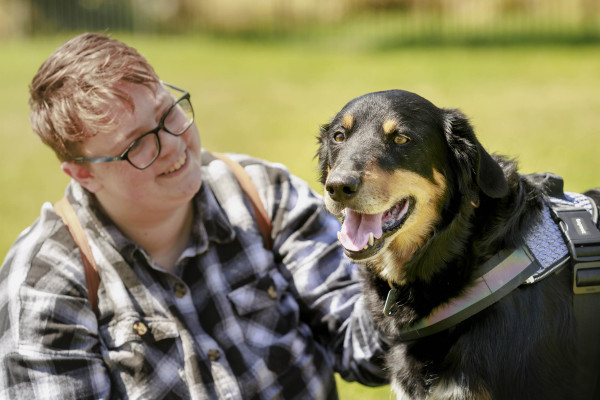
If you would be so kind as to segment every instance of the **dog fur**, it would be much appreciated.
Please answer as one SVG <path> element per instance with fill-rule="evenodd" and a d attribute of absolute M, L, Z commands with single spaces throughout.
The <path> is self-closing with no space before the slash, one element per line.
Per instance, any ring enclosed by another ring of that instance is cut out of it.
<path fill-rule="evenodd" d="M 523 245 L 526 231 L 540 220 L 546 186 L 533 176 L 519 175 L 515 161 L 502 156 L 490 155 L 478 141 L 466 117 L 459 110 L 438 108 L 424 98 L 406 91 L 393 90 L 367 94 L 351 101 L 320 131 L 318 157 L 326 208 L 344 222 L 340 236 L 347 257 L 364 266 L 365 300 L 379 327 L 391 340 L 387 363 L 395 393 L 401 399 L 579 399 L 576 377 L 581 373 L 576 362 L 576 345 L 570 276 L 566 272 L 549 277 L 537 284 L 520 287 L 492 306 L 446 331 L 407 344 L 395 339 L 399 330 L 430 314 L 436 307 L 459 295 L 473 282 L 475 268 L 503 249 L 513 249 Z M 392 309 L 394 315 L 387 317 L 382 312 L 387 294 L 393 284 L 401 292 L 401 299 Z M 600 190 L 586 192 L 600 204 Z M 364 230 L 379 230 L 370 238 Z"/>

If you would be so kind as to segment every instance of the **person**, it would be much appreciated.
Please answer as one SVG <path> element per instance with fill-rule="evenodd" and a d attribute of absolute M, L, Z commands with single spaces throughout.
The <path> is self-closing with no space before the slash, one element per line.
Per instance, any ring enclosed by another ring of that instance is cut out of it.
<path fill-rule="evenodd" d="M 228 165 L 202 148 L 189 92 L 161 81 L 147 60 L 133 48 L 104 34 L 84 33 L 61 45 L 42 65 L 29 86 L 32 130 L 54 151 L 71 180 L 64 192 L 85 232 L 100 276 L 96 316 L 90 302 L 81 254 L 71 234 L 50 203 L 43 204 L 40 217 L 20 235 L 8 253 L 0 271 L 0 392 L 2 398 L 69 399 L 113 398 L 226 399 L 336 399 L 334 370 L 347 380 L 373 386 L 388 383 L 382 360 L 386 347 L 364 307 L 356 267 L 344 258 L 337 243 L 338 221 L 325 211 L 319 198 L 306 183 L 289 173 L 283 166 L 239 154 L 230 155 L 249 174 L 272 221 L 272 249 L 266 248 L 248 199 Z"/>

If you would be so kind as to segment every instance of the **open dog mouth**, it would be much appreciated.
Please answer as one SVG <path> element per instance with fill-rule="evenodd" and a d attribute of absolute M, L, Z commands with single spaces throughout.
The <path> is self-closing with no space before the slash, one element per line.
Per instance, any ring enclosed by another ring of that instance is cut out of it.
<path fill-rule="evenodd" d="M 404 198 L 386 211 L 378 214 L 362 214 L 348 208 L 344 212 L 343 224 L 340 232 L 338 232 L 338 238 L 344 248 L 346 255 L 351 258 L 357 260 L 368 258 L 376 253 L 382 246 L 386 238 L 401 228 L 412 211 L 414 207 L 414 200 L 409 198 Z"/>

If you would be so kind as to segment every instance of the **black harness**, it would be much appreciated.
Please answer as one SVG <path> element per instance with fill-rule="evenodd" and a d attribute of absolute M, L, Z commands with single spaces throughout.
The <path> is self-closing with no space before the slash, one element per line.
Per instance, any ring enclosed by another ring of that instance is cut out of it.
<path fill-rule="evenodd" d="M 578 362 L 585 370 L 576 384 L 587 392 L 590 398 L 600 398 L 600 230 L 597 225 L 598 221 L 597 208 L 593 200 L 583 195 L 578 195 L 575 201 L 563 192 L 562 178 L 552 174 L 536 175 L 535 179 L 542 180 L 549 192 L 545 202 L 545 222 L 538 229 L 539 236 L 537 242 L 535 228 L 531 242 L 515 250 L 503 250 L 478 268 L 474 283 L 464 294 L 449 301 L 436 309 L 428 316 L 401 331 L 399 338 L 403 341 L 411 341 L 441 332 L 458 324 L 495 303 L 521 285 L 534 284 L 548 276 L 559 273 L 568 267 L 573 278 L 573 302 L 579 351 Z M 392 315 L 392 305 L 397 304 L 399 291 L 393 287 L 388 294 L 384 309 L 384 315 Z M 541 233 L 547 233 L 548 228 L 555 229 L 554 240 L 545 238 Z"/>
<path fill-rule="evenodd" d="M 571 272 L 573 277 L 573 304 L 576 323 L 578 350 L 578 364 L 584 368 L 583 373 L 579 375 L 576 384 L 582 388 L 583 392 L 588 394 L 590 399 L 600 399 L 600 237 L 600 231 L 588 212 L 582 209 L 559 207 L 551 208 L 553 217 L 558 222 L 567 244 L 569 248 Z"/>

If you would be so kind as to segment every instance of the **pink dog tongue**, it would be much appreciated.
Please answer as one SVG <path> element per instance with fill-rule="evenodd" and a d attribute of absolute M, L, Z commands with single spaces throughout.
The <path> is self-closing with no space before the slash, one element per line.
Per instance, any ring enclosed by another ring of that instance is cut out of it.
<path fill-rule="evenodd" d="M 347 208 L 344 220 L 339 237 L 340 242 L 347 250 L 354 251 L 360 251 L 366 246 L 369 240 L 369 235 L 372 231 L 375 238 L 379 238 L 383 235 L 382 226 L 382 217 L 383 213 L 375 214 L 359 214 Z"/>

